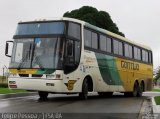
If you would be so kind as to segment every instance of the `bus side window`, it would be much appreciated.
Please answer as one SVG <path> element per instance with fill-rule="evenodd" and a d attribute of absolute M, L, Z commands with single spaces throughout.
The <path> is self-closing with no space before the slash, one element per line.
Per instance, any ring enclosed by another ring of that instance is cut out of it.
<path fill-rule="evenodd" d="M 91 31 L 87 29 L 84 29 L 84 45 L 88 47 L 91 47 L 91 39 L 92 41 Z"/>
<path fill-rule="evenodd" d="M 124 44 L 124 49 L 125 51 L 124 56 L 129 58 L 133 58 L 133 56 L 132 45 L 130 45 L 127 43 Z"/>
<path fill-rule="evenodd" d="M 100 50 L 103 51 L 107 51 L 107 41 L 106 36 L 102 35 L 100 35 Z"/>
<path fill-rule="evenodd" d="M 66 55 L 70 57 L 74 56 L 73 55 L 73 40 L 68 40 L 67 43 L 67 54 Z"/>
<path fill-rule="evenodd" d="M 79 64 L 80 58 L 80 49 L 81 51 L 80 46 L 80 42 L 79 41 L 75 41 L 75 51 L 74 49 L 75 55 L 75 63 L 78 64 Z"/>
<path fill-rule="evenodd" d="M 153 53 L 149 52 L 149 63 L 152 63 L 152 54 Z"/>

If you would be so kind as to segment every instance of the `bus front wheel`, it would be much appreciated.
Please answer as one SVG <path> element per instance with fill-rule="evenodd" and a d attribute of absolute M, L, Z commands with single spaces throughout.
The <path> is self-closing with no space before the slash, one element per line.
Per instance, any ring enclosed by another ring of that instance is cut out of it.
<path fill-rule="evenodd" d="M 87 79 L 84 79 L 82 87 L 82 91 L 83 92 L 79 93 L 79 97 L 83 100 L 86 100 L 88 96 L 88 84 Z"/>
<path fill-rule="evenodd" d="M 39 97 L 40 97 L 39 100 L 47 100 L 48 94 L 48 92 L 40 91 L 38 91 Z"/>

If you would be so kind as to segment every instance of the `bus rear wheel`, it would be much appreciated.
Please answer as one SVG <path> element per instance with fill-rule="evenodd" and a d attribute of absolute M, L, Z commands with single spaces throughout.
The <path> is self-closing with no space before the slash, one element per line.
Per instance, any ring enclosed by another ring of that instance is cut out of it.
<path fill-rule="evenodd" d="M 141 84 L 140 83 L 139 88 L 137 96 L 140 97 L 141 97 L 143 92 L 144 92 L 144 83 L 142 81 Z"/>
<path fill-rule="evenodd" d="M 137 97 L 138 95 L 139 89 L 139 85 L 136 81 L 133 88 L 133 92 L 131 93 L 133 93 L 133 97 Z"/>
<path fill-rule="evenodd" d="M 139 84 L 136 82 L 134 83 L 133 92 L 124 92 L 124 95 L 127 97 L 137 97 L 138 96 L 139 88 Z"/>
<path fill-rule="evenodd" d="M 48 98 L 48 93 L 49 92 L 39 91 L 38 92 L 40 98 L 38 99 L 43 101 L 48 99 L 47 96 Z"/>
<path fill-rule="evenodd" d="M 85 100 L 87 100 L 88 94 L 88 84 L 87 79 L 84 79 L 82 87 L 82 92 L 80 93 L 79 94 L 80 99 Z"/>

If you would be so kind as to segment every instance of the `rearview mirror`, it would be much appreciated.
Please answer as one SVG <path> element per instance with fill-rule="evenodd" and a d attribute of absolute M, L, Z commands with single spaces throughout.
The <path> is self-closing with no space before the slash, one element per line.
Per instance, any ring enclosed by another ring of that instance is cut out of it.
<path fill-rule="evenodd" d="M 11 50 L 13 46 L 13 41 L 6 41 L 5 56 L 6 54 L 7 57 L 11 57 Z M 10 52 L 9 53 L 9 51 L 10 51 Z"/>

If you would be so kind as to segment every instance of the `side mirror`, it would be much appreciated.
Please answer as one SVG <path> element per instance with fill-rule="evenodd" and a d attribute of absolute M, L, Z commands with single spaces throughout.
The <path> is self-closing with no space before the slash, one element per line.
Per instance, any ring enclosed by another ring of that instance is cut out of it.
<path fill-rule="evenodd" d="M 11 53 L 9 54 L 10 45 L 12 44 L 13 46 L 13 41 L 6 41 L 5 54 L 7 57 L 11 57 Z"/>

